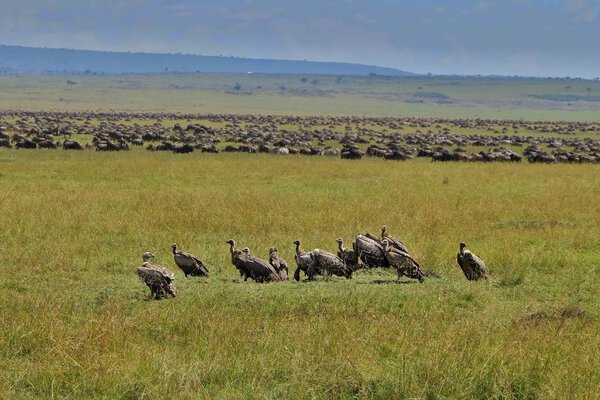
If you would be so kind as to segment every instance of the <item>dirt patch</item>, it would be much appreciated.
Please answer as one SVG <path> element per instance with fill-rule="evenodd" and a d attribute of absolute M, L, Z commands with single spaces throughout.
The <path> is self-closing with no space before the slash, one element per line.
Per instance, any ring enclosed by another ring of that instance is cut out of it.
<path fill-rule="evenodd" d="M 570 305 L 552 310 L 545 310 L 532 313 L 518 318 L 515 322 L 521 325 L 538 325 L 546 322 L 563 321 L 569 319 L 589 320 L 590 318 L 588 313 L 577 305 Z"/>

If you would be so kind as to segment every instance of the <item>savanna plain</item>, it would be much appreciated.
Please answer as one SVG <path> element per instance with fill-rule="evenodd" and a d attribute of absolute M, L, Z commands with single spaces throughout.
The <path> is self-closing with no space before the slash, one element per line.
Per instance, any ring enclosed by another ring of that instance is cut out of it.
<path fill-rule="evenodd" d="M 122 399 L 195 398 L 418 399 L 596 399 L 600 390 L 600 171 L 597 164 L 435 163 L 425 158 L 399 162 L 367 157 L 359 160 L 291 155 L 224 153 L 215 154 L 150 152 L 138 147 L 126 152 L 0 149 L 0 398 L 91 398 Z M 301 239 L 305 249 L 317 248 L 335 251 L 337 236 L 348 241 L 366 231 L 377 234 L 383 224 L 406 243 L 422 266 L 441 275 L 421 282 L 400 280 L 389 270 L 358 270 L 351 280 L 334 277 L 313 282 L 243 283 L 230 261 L 226 240 L 232 238 L 264 259 L 273 245 L 294 270 L 294 239 Z M 135 273 L 144 251 L 153 251 L 159 263 L 175 272 L 178 297 L 153 302 Z M 490 276 L 487 281 L 467 282 L 455 259 L 461 240 L 486 261 Z M 209 278 L 185 278 L 174 264 L 170 244 L 175 242 L 210 265 Z M 94 99 L 100 89 L 90 88 L 87 97 Z M 91 108 L 86 102 L 69 107 Z M 47 103 L 32 103 L 42 110 Z"/>

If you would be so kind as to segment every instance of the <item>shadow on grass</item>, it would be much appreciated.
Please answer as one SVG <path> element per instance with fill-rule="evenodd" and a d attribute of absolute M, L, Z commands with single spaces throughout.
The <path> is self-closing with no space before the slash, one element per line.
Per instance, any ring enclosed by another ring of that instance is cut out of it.
<path fill-rule="evenodd" d="M 357 282 L 357 284 L 375 284 L 379 285 L 384 284 L 411 284 L 420 283 L 417 281 L 397 280 L 386 280 L 379 279 L 375 280 L 366 282 Z"/>

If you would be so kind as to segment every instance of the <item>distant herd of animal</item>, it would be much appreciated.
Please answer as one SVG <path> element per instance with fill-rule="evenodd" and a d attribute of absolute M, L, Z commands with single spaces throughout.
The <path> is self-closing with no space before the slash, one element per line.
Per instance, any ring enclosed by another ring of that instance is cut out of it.
<path fill-rule="evenodd" d="M 190 153 L 194 152 L 211 153 L 227 152 L 266 153 L 281 155 L 333 156 L 348 159 L 360 159 L 365 156 L 401 161 L 417 157 L 429 158 L 433 161 L 508 162 L 520 162 L 523 158 L 533 163 L 600 163 L 600 124 L 596 122 L 535 122 L 503 120 L 370 117 L 296 116 L 209 114 L 139 113 L 49 112 L 0 111 L 0 148 L 34 149 L 38 148 L 71 150 L 126 151 L 132 147 L 143 146 L 149 151 L 156 152 Z M 187 119 L 187 126 L 180 123 Z M 588 137 L 576 137 L 577 133 Z"/>
<path fill-rule="evenodd" d="M 302 271 L 311 282 L 318 274 L 326 279 L 332 275 L 343 277 L 350 279 L 354 271 L 365 268 L 394 268 L 399 279 L 403 276 L 422 282 L 426 277 L 436 277 L 437 273 L 422 268 L 410 254 L 406 246 L 388 233 L 387 226 L 382 226 L 380 238 L 368 233 L 358 235 L 352 243 L 352 249 L 346 248 L 341 238 L 336 239 L 338 246 L 337 254 L 317 249 L 310 251 L 303 251 L 299 240 L 294 241 L 296 269 L 294 273 L 294 279 L 300 282 Z M 248 248 L 238 249 L 233 238 L 226 241 L 229 246 L 232 264 L 239 272 L 241 277 L 245 282 L 249 278 L 257 282 L 278 282 L 288 280 L 288 263 L 279 256 L 277 248 L 270 248 L 268 259 L 264 260 L 252 254 Z M 144 262 L 137 270 L 138 275 L 150 290 L 150 299 L 159 299 L 176 296 L 175 277 L 172 271 L 162 266 L 150 264 L 150 260 L 156 256 L 150 252 L 145 252 L 142 257 Z M 483 260 L 466 249 L 467 243 L 461 242 L 457 256 L 457 262 L 468 280 L 476 280 L 487 279 L 487 270 Z M 173 243 L 172 248 L 175 263 L 186 276 L 209 277 L 209 268 L 199 257 L 179 250 L 177 244 Z"/>

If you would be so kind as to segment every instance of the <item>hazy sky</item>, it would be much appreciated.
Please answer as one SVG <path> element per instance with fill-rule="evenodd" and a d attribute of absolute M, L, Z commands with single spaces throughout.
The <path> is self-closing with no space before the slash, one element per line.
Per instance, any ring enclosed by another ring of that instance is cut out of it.
<path fill-rule="evenodd" d="M 0 0 L 0 44 L 105 50 L 159 52 L 175 52 L 260 58 L 301 59 L 354 62 L 387 66 L 419 73 L 496 74 L 511 75 L 600 77 L 600 0 L 308 0 L 296 1 L 274 0 L 143 0 L 118 1 L 108 0 L 87 1 L 61 0 Z"/>

